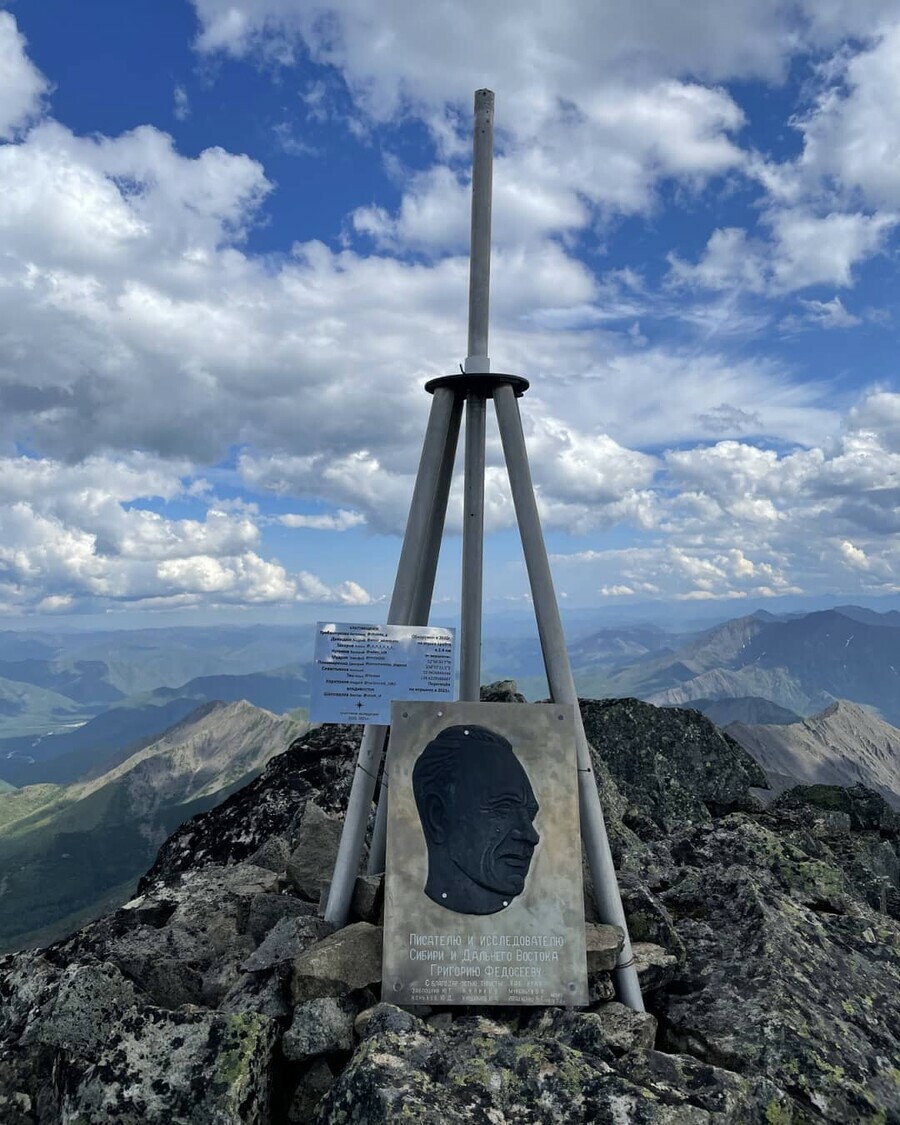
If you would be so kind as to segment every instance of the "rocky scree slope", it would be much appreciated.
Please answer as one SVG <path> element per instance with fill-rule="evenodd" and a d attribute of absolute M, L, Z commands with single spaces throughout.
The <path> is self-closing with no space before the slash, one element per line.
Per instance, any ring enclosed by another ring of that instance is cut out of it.
<path fill-rule="evenodd" d="M 782 778 L 794 778 L 793 783 L 821 783 L 843 785 L 863 784 L 877 791 L 896 809 L 900 809 L 900 731 L 857 704 L 840 699 L 815 716 L 776 726 L 737 722 L 727 725 L 727 732 L 746 749 L 765 770 L 774 788 L 783 788 Z"/>
<path fill-rule="evenodd" d="M 759 768 L 739 746 L 697 713 L 659 709 L 632 699 L 582 702 L 648 1010 L 640 1017 L 614 1002 L 610 973 L 621 938 L 614 927 L 597 925 L 587 879 L 590 1009 L 418 1009 L 408 1012 L 377 1001 L 380 967 L 380 879 L 358 878 L 350 926 L 333 934 L 317 910 L 337 844 L 360 728 L 322 727 L 298 740 L 254 781 L 215 809 L 194 818 L 166 842 L 131 903 L 51 948 L 0 958 L 0 1119 L 11 1125 L 173 1123 L 365 1125 L 384 1123 L 666 1122 L 682 1123 L 900 1122 L 900 819 L 878 795 L 861 787 L 800 786 L 762 810 L 749 791 L 765 782 Z M 515 686 L 509 682 L 489 688 L 486 698 L 515 700 Z"/>
<path fill-rule="evenodd" d="M 746 696 L 737 698 L 707 699 L 693 699 L 683 706 L 700 711 L 717 726 L 724 729 L 732 723 L 760 725 L 783 725 L 802 721 L 800 715 L 761 697 Z"/>

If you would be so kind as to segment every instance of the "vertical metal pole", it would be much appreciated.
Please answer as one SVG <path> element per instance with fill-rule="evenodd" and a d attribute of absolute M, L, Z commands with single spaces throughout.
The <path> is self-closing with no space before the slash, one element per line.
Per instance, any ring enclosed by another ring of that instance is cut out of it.
<path fill-rule="evenodd" d="M 482 626 L 485 446 L 486 398 L 481 394 L 470 392 L 467 402 L 466 425 L 460 647 L 460 700 L 480 700 Z M 475 93 L 474 112 L 469 292 L 468 353 L 465 363 L 465 373 L 487 373 L 491 370 L 488 353 L 491 232 L 494 93 L 483 88 Z"/>
<path fill-rule="evenodd" d="M 490 371 L 488 351 L 492 193 L 494 95 L 489 89 L 476 90 L 474 101 L 474 119 L 469 289 L 468 351 L 465 367 L 466 373 L 481 373 Z"/>
<path fill-rule="evenodd" d="M 437 388 L 434 394 L 388 614 L 388 624 L 410 624 L 428 533 L 457 396 L 450 388 Z M 340 927 L 346 924 L 362 851 L 371 805 L 388 729 L 387 725 L 367 725 L 364 731 L 352 784 L 324 919 Z"/>
<path fill-rule="evenodd" d="M 482 633 L 484 515 L 486 404 L 484 396 L 470 394 L 467 401 L 466 420 L 461 599 L 460 638 L 460 666 L 459 699 L 477 702 L 480 698 Z"/>
<path fill-rule="evenodd" d="M 429 525 L 424 556 L 409 624 L 427 624 L 431 605 L 458 442 L 462 410 L 462 397 L 458 395 L 455 399 Z M 382 772 L 381 785 L 367 868 L 368 874 L 377 874 L 385 871 L 386 838 L 389 782 L 387 761 Z"/>
<path fill-rule="evenodd" d="M 598 906 L 602 919 L 622 928 L 626 938 L 612 977 L 619 999 L 634 1010 L 643 1011 L 644 1007 L 604 820 L 565 641 L 536 502 L 518 406 L 512 386 L 504 385 L 495 389 L 494 401 L 525 558 L 551 697 L 556 702 L 576 705 L 576 748 L 581 831 L 593 879 Z"/>

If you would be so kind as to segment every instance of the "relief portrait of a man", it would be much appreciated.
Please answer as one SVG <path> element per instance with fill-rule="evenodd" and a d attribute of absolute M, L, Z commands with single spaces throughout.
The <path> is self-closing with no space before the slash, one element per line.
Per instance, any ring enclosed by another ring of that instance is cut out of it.
<path fill-rule="evenodd" d="M 540 838 L 532 823 L 540 809 L 527 774 L 508 739 L 480 725 L 459 725 L 445 728 L 426 746 L 414 764 L 412 779 L 414 796 L 428 851 L 428 874 L 424 892 L 431 900 L 454 912 L 489 916 L 507 907 L 525 888 L 534 852 Z"/>

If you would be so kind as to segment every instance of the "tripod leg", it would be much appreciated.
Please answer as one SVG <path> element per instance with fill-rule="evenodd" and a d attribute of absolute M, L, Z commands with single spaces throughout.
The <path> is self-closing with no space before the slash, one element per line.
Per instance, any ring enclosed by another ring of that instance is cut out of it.
<path fill-rule="evenodd" d="M 389 784 L 388 777 L 388 764 L 386 761 L 382 772 L 375 820 L 367 865 L 367 875 L 377 875 L 385 872 L 387 823 L 388 797 Z"/>
<path fill-rule="evenodd" d="M 602 920 L 621 927 L 626 937 L 613 976 L 617 995 L 622 1002 L 636 1011 L 643 1011 L 644 1007 L 602 811 L 581 716 L 535 498 L 518 405 L 512 388 L 508 385 L 495 388 L 494 397 L 499 427 L 530 584 L 547 676 L 553 701 L 575 705 L 579 803 L 581 829 Z"/>
<path fill-rule="evenodd" d="M 430 515 L 433 508 L 457 396 L 450 388 L 437 388 L 433 398 L 388 615 L 388 624 L 410 624 L 423 555 L 426 547 Z M 388 727 L 384 725 L 367 725 L 364 731 L 352 784 L 325 914 L 325 919 L 339 927 L 346 925 L 374 792 Z"/>
<path fill-rule="evenodd" d="M 462 398 L 458 396 L 452 413 L 433 507 L 431 511 L 425 551 L 409 624 L 427 625 L 430 611 L 457 448 L 462 409 Z M 369 874 L 377 874 L 385 871 L 386 835 L 389 779 L 387 762 L 381 776 L 381 785 L 367 868 Z"/>
<path fill-rule="evenodd" d="M 427 624 L 430 613 L 448 503 L 457 451 L 463 403 L 461 396 L 457 395 L 451 416 L 443 460 L 441 464 L 434 504 L 430 513 L 429 527 L 414 599 L 410 624 Z"/>
<path fill-rule="evenodd" d="M 482 629 L 484 518 L 486 400 L 482 395 L 470 394 L 467 400 L 466 417 L 464 507 L 461 596 L 459 700 L 479 701 L 480 697 Z"/>

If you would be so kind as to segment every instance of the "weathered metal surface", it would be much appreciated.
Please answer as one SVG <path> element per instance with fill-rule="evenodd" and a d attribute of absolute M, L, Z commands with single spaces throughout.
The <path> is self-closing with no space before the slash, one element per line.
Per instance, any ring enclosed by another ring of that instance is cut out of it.
<path fill-rule="evenodd" d="M 463 1004 L 576 1005 L 588 1003 L 575 750 L 574 707 L 549 704 L 399 703 L 392 708 L 383 980 L 383 998 L 397 1004 Z"/>

